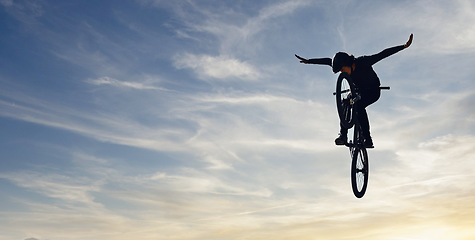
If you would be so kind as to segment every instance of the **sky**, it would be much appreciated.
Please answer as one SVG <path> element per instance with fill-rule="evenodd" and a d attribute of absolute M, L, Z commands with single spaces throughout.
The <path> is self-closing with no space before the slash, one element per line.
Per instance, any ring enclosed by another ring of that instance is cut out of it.
<path fill-rule="evenodd" d="M 372 0 L 278 0 L 227 1 L 209 0 L 146 0 L 92 1 L 0 0 L 0 240 L 115 240 L 208 239 L 231 240 L 329 239 L 454 240 L 475 238 L 475 106 L 475 24 L 475 3 L 470 0 L 439 1 L 425 0 L 382 1 Z M 340 128 L 333 93 L 337 77 L 328 66 L 300 64 L 294 53 L 306 58 L 331 57 L 341 50 L 357 56 L 376 54 L 386 48 L 404 44 L 413 32 L 414 40 L 410 47 L 377 63 L 374 67 L 383 85 L 391 87 L 368 110 L 375 149 L 369 150 L 370 175 L 368 188 L 364 198 L 356 199 L 351 190 L 349 149 L 333 144 Z"/>

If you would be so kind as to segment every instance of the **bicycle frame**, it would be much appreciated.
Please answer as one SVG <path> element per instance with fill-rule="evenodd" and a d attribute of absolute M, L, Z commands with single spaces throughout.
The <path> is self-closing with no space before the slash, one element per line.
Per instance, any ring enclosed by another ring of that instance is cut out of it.
<path fill-rule="evenodd" d="M 336 96 L 336 100 L 338 113 L 340 120 L 342 126 L 349 129 L 353 128 L 353 140 L 346 143 L 345 145 L 349 148 L 352 161 L 351 168 L 351 181 L 354 194 L 357 198 L 363 197 L 366 191 L 369 175 L 369 164 L 368 157 L 360 124 L 358 120 L 358 111 L 356 107 L 361 97 L 358 91 L 358 89 L 352 81 L 350 75 L 342 73 L 338 76 L 336 92 L 332 94 Z M 388 87 L 380 87 L 380 89 L 391 89 Z"/>

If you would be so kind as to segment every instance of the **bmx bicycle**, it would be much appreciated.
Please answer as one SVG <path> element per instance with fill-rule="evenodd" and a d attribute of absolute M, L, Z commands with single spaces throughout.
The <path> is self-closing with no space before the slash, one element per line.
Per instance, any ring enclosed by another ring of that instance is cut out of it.
<path fill-rule="evenodd" d="M 349 148 L 352 161 L 351 166 L 351 180 L 353 192 L 356 197 L 359 198 L 363 197 L 367 189 L 369 174 L 369 164 L 367 151 L 364 145 L 364 140 L 361 127 L 358 121 L 358 112 L 355 106 L 361 98 L 360 94 L 358 93 L 358 89 L 352 81 L 350 76 L 346 73 L 341 73 L 338 78 L 335 92 L 337 108 L 341 124 L 346 128 L 350 129 L 353 127 L 353 140 L 351 140 L 345 144 Z M 389 87 L 381 87 L 379 88 L 389 90 Z"/>

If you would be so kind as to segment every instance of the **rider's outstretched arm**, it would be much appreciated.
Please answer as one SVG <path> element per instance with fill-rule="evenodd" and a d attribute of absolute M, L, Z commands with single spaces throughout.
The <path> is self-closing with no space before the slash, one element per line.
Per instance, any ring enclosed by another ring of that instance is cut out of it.
<path fill-rule="evenodd" d="M 313 64 L 327 65 L 332 66 L 332 59 L 330 58 L 313 58 L 315 59 L 310 59 L 309 58 L 308 63 Z"/>
<path fill-rule="evenodd" d="M 374 55 L 368 56 L 366 58 L 371 65 L 372 65 L 387 57 L 388 57 L 408 47 L 412 44 L 413 36 L 413 34 L 411 34 L 409 39 L 407 43 L 403 45 L 388 48 L 379 53 Z"/>
<path fill-rule="evenodd" d="M 308 64 L 314 64 L 327 65 L 331 66 L 332 64 L 332 59 L 330 58 L 322 58 L 306 59 L 301 57 L 297 55 L 295 55 L 300 61 L 301 63 Z"/>

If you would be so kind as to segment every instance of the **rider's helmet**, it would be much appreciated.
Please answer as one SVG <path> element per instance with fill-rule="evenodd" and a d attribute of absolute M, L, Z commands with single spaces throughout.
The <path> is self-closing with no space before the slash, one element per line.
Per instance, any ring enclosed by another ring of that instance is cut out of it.
<path fill-rule="evenodd" d="M 332 63 L 333 72 L 336 73 L 340 71 L 343 66 L 350 66 L 352 65 L 354 61 L 354 57 L 351 55 L 346 54 L 348 53 L 342 52 L 337 52 L 333 58 Z"/>

